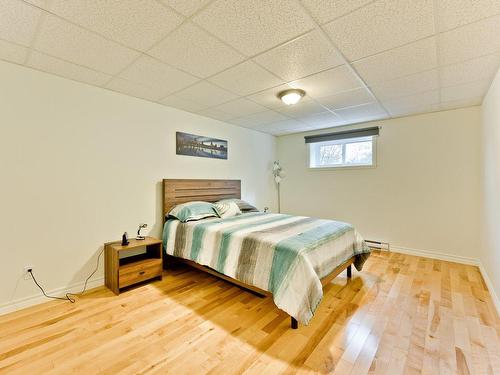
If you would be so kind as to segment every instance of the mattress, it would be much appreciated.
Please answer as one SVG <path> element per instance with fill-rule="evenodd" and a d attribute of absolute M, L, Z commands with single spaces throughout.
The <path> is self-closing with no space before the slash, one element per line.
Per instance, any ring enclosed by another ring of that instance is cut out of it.
<path fill-rule="evenodd" d="M 184 223 L 177 220 L 167 220 L 164 226 L 163 235 L 164 251 L 170 255 L 190 260 L 213 269 L 230 277 L 272 293 L 275 305 L 303 324 L 308 324 L 323 296 L 321 279 L 329 274 L 337 267 L 352 257 L 356 268 L 360 271 L 370 251 L 359 234 L 352 225 L 343 222 L 299 216 L 258 212 L 244 214 L 225 219 L 211 218 Z"/>

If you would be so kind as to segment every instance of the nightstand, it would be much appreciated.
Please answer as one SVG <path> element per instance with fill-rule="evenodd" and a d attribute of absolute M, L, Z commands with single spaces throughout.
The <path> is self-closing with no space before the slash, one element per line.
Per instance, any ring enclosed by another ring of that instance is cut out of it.
<path fill-rule="evenodd" d="M 146 240 L 141 240 L 131 239 L 129 245 L 125 246 L 121 246 L 121 241 L 113 242 L 105 244 L 105 285 L 117 295 L 120 293 L 120 289 L 126 287 L 154 278 L 162 278 L 163 265 L 162 260 L 162 241 L 151 237 L 146 237 Z M 134 255 L 120 258 L 120 252 L 124 252 L 128 250 L 139 250 L 145 248 L 145 254 Z"/>

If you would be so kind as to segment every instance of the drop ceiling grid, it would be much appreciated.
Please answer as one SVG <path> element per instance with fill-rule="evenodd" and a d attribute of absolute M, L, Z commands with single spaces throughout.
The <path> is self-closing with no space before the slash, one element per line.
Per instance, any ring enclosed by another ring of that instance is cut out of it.
<path fill-rule="evenodd" d="M 440 23 L 440 19 L 441 19 L 439 11 L 439 7 L 437 3 L 438 0 L 433 0 L 434 20 L 435 34 L 440 32 L 439 31 L 441 30 Z M 436 42 L 436 56 L 438 68 L 437 73 L 438 71 L 438 78 L 440 86 L 441 87 L 442 82 L 441 71 L 441 67 L 442 63 L 441 59 L 440 46 L 439 36 L 438 35 Z M 440 88 L 439 93 L 439 102 L 441 105 L 442 101 L 442 91 Z"/>
<path fill-rule="evenodd" d="M 365 81 L 363 73 L 358 71 L 357 65 L 371 57 L 384 54 L 426 39 L 435 38 L 436 42 L 437 67 L 417 72 L 422 73 L 436 69 L 439 77 L 439 104 L 446 108 L 450 107 L 454 103 L 458 105 L 459 100 L 445 101 L 441 97 L 443 90 L 450 87 L 456 87 L 460 92 L 453 96 L 448 95 L 448 97 L 459 98 L 472 89 L 478 94 L 490 75 L 489 69 L 493 69 L 497 63 L 497 54 L 500 54 L 500 49 L 495 45 L 484 51 L 488 53 L 481 54 L 475 49 L 472 54 L 462 54 L 458 60 L 450 62 L 450 58 L 443 63 L 441 58 L 443 35 L 449 39 L 456 36 L 452 33 L 457 30 L 462 31 L 467 26 L 477 24 L 476 30 L 486 26 L 483 21 L 491 19 L 490 28 L 497 23 L 495 17 L 500 14 L 500 7 L 486 8 L 482 5 L 474 4 L 473 10 L 466 17 L 462 14 L 455 12 L 449 1 L 445 0 L 442 4 L 435 0 L 426 0 L 432 1 L 435 32 L 431 35 L 364 56 L 356 60 L 349 61 L 341 50 L 336 45 L 323 27 L 347 17 L 355 17 L 364 8 L 379 2 L 389 2 L 394 0 L 377 0 L 369 1 L 359 0 L 348 3 L 329 3 L 322 0 L 295 0 L 292 7 L 301 13 L 293 16 L 303 20 L 305 16 L 309 21 L 303 21 L 306 26 L 299 31 L 297 35 L 287 34 L 286 38 L 279 36 L 280 43 L 276 45 L 269 42 L 272 38 L 267 41 L 268 45 L 264 50 L 257 50 L 252 54 L 245 54 L 238 45 L 233 45 L 201 25 L 194 19 L 219 0 L 211 0 L 205 3 L 198 9 L 187 17 L 178 11 L 166 1 L 155 0 L 155 2 L 179 17 L 181 21 L 178 25 L 164 35 L 146 50 L 142 51 L 81 25 L 77 18 L 74 22 L 46 9 L 46 6 L 39 6 L 40 2 L 31 0 L 16 0 L 22 3 L 40 11 L 41 15 L 36 24 L 34 34 L 28 47 L 22 64 L 37 69 L 48 71 L 31 64 L 32 57 L 41 54 L 48 56 L 44 59 L 46 65 L 52 57 L 54 62 L 61 61 L 61 65 L 56 63 L 50 73 L 102 87 L 107 85 L 115 79 L 124 80 L 122 73 L 139 61 L 142 57 L 146 56 L 166 66 L 193 77 L 193 83 L 184 86 L 158 99 L 145 98 L 150 101 L 165 102 L 175 103 L 175 95 L 204 82 L 208 83 L 235 95 L 236 99 L 232 99 L 216 105 L 205 107 L 201 106 L 192 113 L 211 114 L 216 118 L 217 111 L 216 107 L 243 98 L 260 105 L 265 110 L 255 114 L 248 115 L 254 118 L 279 118 L 283 116 L 290 120 L 281 120 L 282 123 L 294 123 L 308 125 L 308 120 L 304 118 L 297 118 L 279 110 L 281 106 L 259 102 L 258 95 L 272 90 L 290 86 L 291 82 L 280 77 L 259 61 L 259 56 L 263 56 L 271 51 L 278 51 L 279 48 L 319 31 L 326 39 L 342 58 L 343 63 L 349 70 L 361 83 L 361 87 L 369 93 L 375 103 L 388 114 L 393 115 L 385 107 L 386 100 L 382 100 L 372 91 L 372 85 Z M 108 75 L 109 79 L 104 84 L 100 84 L 105 77 L 106 72 L 83 64 L 79 61 L 71 61 L 37 49 L 36 44 L 43 24 L 49 16 L 54 17 L 116 45 L 131 51 L 137 55 L 131 62 L 116 74 Z M 228 48 L 243 56 L 243 60 L 216 72 L 206 77 L 202 77 L 153 56 L 149 53 L 153 48 L 171 35 L 180 28 L 190 23 L 194 24 L 201 29 L 208 35 L 221 43 Z M 210 78 L 250 61 L 276 79 L 275 84 L 244 95 L 239 95 L 213 82 Z M 307 96 L 318 105 L 318 109 L 324 112 L 318 112 L 316 117 L 320 117 L 321 113 L 330 113 L 338 118 L 342 118 L 342 113 L 352 113 L 359 107 L 360 114 L 367 108 L 371 108 L 367 104 L 359 103 L 350 107 L 336 108 L 324 104 L 324 99 L 320 100 L 312 95 Z M 311 4 L 322 7 L 331 6 L 341 6 L 343 11 L 339 16 L 331 17 L 321 20 L 312 13 Z M 464 82 L 464 78 L 459 74 L 467 69 L 472 70 L 478 67 L 487 67 L 487 72 L 481 75 L 475 75 L 476 81 Z M 4 40 L 6 48 L 12 45 L 12 50 L 17 63 L 26 46 L 18 45 L 11 40 Z M 409 94 L 410 91 L 401 92 L 399 98 L 402 102 L 409 101 L 419 93 Z M 299 80 L 312 77 L 334 68 L 328 67 L 300 78 Z M 131 85 L 142 86 L 145 91 L 152 92 L 150 87 L 142 83 L 129 81 Z M 278 0 L 273 9 L 281 9 L 280 6 L 288 8 L 288 3 Z M 346 118 L 333 125 L 357 122 L 351 119 Z M 409 80 L 415 79 L 416 72 L 396 78 L 401 79 L 407 76 Z M 87 72 L 95 72 L 94 76 L 86 80 L 78 78 L 88 76 Z M 398 84 L 393 80 L 381 82 L 390 86 Z M 66 69 L 66 71 L 57 72 L 57 64 Z M 127 95 L 142 97 L 149 95 L 136 95 L 131 92 Z M 269 127 L 275 130 L 278 121 Z M 448 78 L 445 83 L 443 76 L 446 72 Z M 471 98 L 469 102 L 476 102 L 477 98 Z M 418 100 L 414 103 L 417 107 L 421 104 Z M 440 17 L 448 17 L 444 23 Z M 74 73 L 77 78 L 67 76 Z M 447 55 L 457 51 L 449 50 Z M 243 119 L 247 116 L 241 116 L 236 119 Z M 350 88 L 346 93 L 355 90 Z M 252 127 L 263 127 L 256 124 Z M 183 101 L 178 99 L 180 106 Z M 452 82 L 453 86 L 447 86 Z M 453 91 L 447 89 L 447 93 Z M 184 104 L 188 100 L 184 98 Z M 433 110 L 430 106 L 427 110 Z"/>
<path fill-rule="evenodd" d="M 218 0 L 211 0 L 202 6 L 192 14 L 190 16 L 186 17 L 174 8 L 171 6 L 159 0 L 155 0 L 156 2 L 169 9 L 183 18 L 182 22 L 161 38 L 155 43 L 146 51 L 141 52 L 141 54 L 147 56 L 156 60 L 175 69 L 182 71 L 187 74 L 191 75 L 199 79 L 202 78 L 197 76 L 180 68 L 175 67 L 147 53 L 164 41 L 167 37 L 175 32 L 179 29 L 184 25 L 190 22 L 194 16 L 201 12 L 208 6 L 213 2 Z M 159 103 L 167 97 L 181 90 L 177 90 L 165 96 L 156 101 Z M 132 66 L 142 56 L 138 56 L 137 59 L 130 63 L 129 66 Z M 116 77 L 119 77 L 120 73 L 121 73 L 129 67 L 125 67 Z M 191 85 L 184 87 L 187 88 L 197 83 L 196 82 Z M 110 81 L 112 81 L 113 77 Z"/>
<path fill-rule="evenodd" d="M 252 56 L 248 56 L 242 51 L 236 47 L 230 44 L 198 23 L 192 22 L 210 36 L 214 38 L 232 50 L 246 57 L 245 59 L 206 77 L 200 79 L 201 81 L 205 81 L 222 89 L 228 91 L 241 98 L 248 98 L 248 96 L 261 92 L 270 88 L 274 88 L 286 83 L 282 81 L 279 85 L 275 85 L 246 95 L 241 95 L 225 87 L 220 86 L 215 82 L 210 80 L 213 77 L 230 70 L 246 62 L 250 61 L 257 65 L 279 80 L 281 80 L 281 78 L 277 76 L 271 71 L 253 59 L 258 56 L 266 53 L 274 49 L 291 42 L 309 33 L 310 30 L 306 31 L 283 42 L 278 45 L 271 47 Z M 204 6 L 187 18 L 183 24 L 179 25 L 178 29 L 184 24 L 191 21 L 199 14 L 217 0 L 213 0 L 206 3 Z M 196 82 L 191 85 L 185 87 L 159 100 L 160 102 L 166 99 L 171 95 L 175 95 L 194 86 L 200 82 Z M 203 109 L 204 110 L 215 108 L 217 106 L 214 106 Z M 174 29 L 170 34 L 165 36 L 162 41 L 175 31 Z M 230 102 L 231 100 L 218 104 L 221 105 Z M 155 47 L 154 46 L 149 50 L 146 53 Z"/>
<path fill-rule="evenodd" d="M 48 15 L 56 18 L 77 28 L 97 36 L 112 43 L 120 46 L 137 54 L 136 58 L 132 59 L 129 64 L 127 64 L 119 71 L 115 74 L 111 74 L 109 79 L 101 86 L 105 88 L 114 78 L 119 77 L 121 73 L 143 56 L 143 52 L 120 42 L 112 39 L 107 36 L 78 24 L 59 15 L 37 5 L 25 0 L 21 1 L 32 7 L 41 10 L 43 15 L 40 20 L 37 29 L 37 33 L 34 38 L 31 49 L 69 64 L 79 66 L 93 71 L 97 73 L 110 74 L 100 70 L 93 68 L 95 67 L 80 64 L 74 61 L 70 61 L 60 56 L 55 56 L 45 51 L 36 49 L 35 43 L 40 34 L 40 31 Z M 168 8 L 165 4 L 160 3 L 162 7 Z M 140 84 L 136 82 L 132 82 L 135 84 Z M 29 56 L 28 57 L 25 63 L 27 63 Z M 141 85 L 146 87 L 145 85 Z"/>
<path fill-rule="evenodd" d="M 24 62 L 25 66 L 27 64 L 30 58 L 35 44 L 41 28 L 44 22 L 47 13 L 42 10 L 41 9 L 41 14 L 36 23 L 35 30 L 34 34 L 29 44 L 29 46 Z"/>
<path fill-rule="evenodd" d="M 134 48 L 112 39 L 98 32 L 75 23 L 48 10 L 40 7 L 25 0 L 22 0 L 28 5 L 41 10 L 43 15 L 38 22 L 37 30 L 39 31 L 44 18 L 49 14 L 82 29 L 99 36 L 111 42 L 116 43 L 128 49 L 131 49 L 138 53 L 138 56 L 116 74 L 110 76 L 109 80 L 102 85 L 105 89 L 114 80 L 118 79 L 128 81 L 128 79 L 121 77 L 121 74 L 138 61 L 143 56 L 147 56 L 161 63 L 197 78 L 199 81 L 195 82 L 158 99 L 156 102 L 160 102 L 169 96 L 195 85 L 201 80 L 205 80 L 213 76 L 240 64 L 251 58 L 248 58 L 241 62 L 228 67 L 203 79 L 190 72 L 186 71 L 181 68 L 175 67 L 166 62 L 159 59 L 147 53 L 148 52 L 185 24 L 189 23 L 194 17 L 216 0 L 211 0 L 206 3 L 189 17 L 185 17 L 173 8 L 162 2 L 156 1 L 162 6 L 169 9 L 185 19 L 179 25 L 174 28 L 155 43 L 146 51 L 135 50 Z M 105 73 L 88 66 L 79 64 L 64 59 L 58 56 L 54 56 L 43 51 L 37 51 L 50 56 L 59 59 L 73 65 L 77 65 L 87 69 L 93 70 L 97 73 Z M 204 30 L 208 34 L 220 41 L 233 50 L 240 52 L 216 36 Z M 149 88 L 148 86 L 136 81 L 130 81 L 131 84 L 141 86 L 145 88 Z M 34 49 L 33 45 L 39 33 L 36 33 L 33 39 L 31 49 Z M 27 56 L 25 63 L 27 63 Z M 212 84 L 217 85 L 212 82 Z"/>
<path fill-rule="evenodd" d="M 205 8 L 210 5 L 211 2 L 212 4 L 212 1 L 210 2 L 206 4 L 205 4 L 204 8 L 202 8 L 197 12 L 190 16 L 189 18 L 193 18 L 194 17 Z M 268 50 L 261 52 L 260 54 L 267 52 Z M 273 48 L 269 48 L 272 49 L 277 48 L 275 47 L 271 47 Z M 283 43 L 284 44 L 288 43 L 288 41 Z M 180 27 L 181 27 L 181 25 L 177 26 Z M 174 30 L 176 29 L 172 30 L 172 33 Z M 295 39 L 298 37 L 294 38 Z M 231 47 L 230 45 L 229 47 Z"/>
<path fill-rule="evenodd" d="M 443 31 L 439 24 L 440 14 L 439 10 L 437 8 L 437 0 L 433 0 L 435 7 L 434 11 L 436 28 L 434 35 L 415 40 L 410 41 L 404 44 L 385 50 L 364 56 L 359 59 L 351 61 L 355 65 L 372 57 L 381 55 L 388 52 L 407 46 L 417 42 L 432 38 L 436 38 L 436 53 L 438 61 L 436 67 L 439 73 L 439 80 L 440 84 L 439 95 L 441 95 L 442 88 L 446 88 L 443 84 L 442 86 L 441 69 L 447 67 L 464 63 L 465 62 L 475 60 L 482 56 L 474 56 L 466 60 L 461 60 L 451 64 L 443 64 L 440 57 L 441 51 L 440 43 L 441 39 L 441 35 L 451 32 L 458 29 L 462 29 L 467 26 L 477 23 L 480 23 L 490 18 L 497 17 L 499 13 L 473 19 L 452 28 L 449 28 Z M 448 101 L 443 101 L 439 97 L 439 103 L 444 105 L 443 109 L 448 109 Z M 398 77 L 397 79 L 407 76 L 413 75 L 426 71 L 416 72 L 403 76 Z M 498 50 L 485 55 L 485 56 L 489 56 L 497 54 Z M 454 85 L 454 87 L 463 86 L 465 85 Z M 475 82 L 471 80 L 470 84 L 474 84 Z M 472 102 L 474 106 L 478 102 Z M 435 68 L 425 70 L 427 71 L 435 69 Z M 410 97 L 413 95 L 409 95 L 406 97 Z"/>
<path fill-rule="evenodd" d="M 394 81 L 400 80 L 405 78 L 409 78 L 417 75 L 435 70 L 443 70 L 456 67 L 479 60 L 496 57 L 497 55 L 500 59 L 500 49 L 499 51 L 486 54 L 478 56 L 472 57 L 456 62 L 445 64 L 439 64 L 437 63 L 433 66 L 425 68 L 421 70 L 413 71 L 412 72 L 399 75 L 373 83 L 374 84 L 368 84 L 369 87 L 374 88 L 380 85 L 390 84 Z M 371 58 L 383 55 L 387 52 L 390 52 L 401 47 L 399 47 L 392 50 L 380 52 L 380 53 L 356 61 L 355 64 L 363 63 Z M 441 79 L 441 84 L 443 88 L 454 86 L 456 86 L 459 84 L 446 84 L 446 80 Z M 437 37 L 433 36 L 415 42 L 415 43 L 423 41 L 427 39 L 433 39 Z M 434 51 L 438 49 L 433 47 Z"/>
<path fill-rule="evenodd" d="M 106 87 L 114 80 L 118 78 L 127 81 L 121 74 L 134 64 L 144 55 L 146 55 L 164 64 L 188 74 L 192 75 L 201 80 L 208 80 L 212 77 L 231 69 L 236 66 L 250 60 L 280 80 L 276 75 L 265 67 L 254 60 L 254 58 L 287 44 L 311 32 L 311 30 L 306 31 L 285 41 L 278 45 L 271 47 L 252 56 L 248 57 L 244 60 L 203 79 L 197 76 L 192 73 L 170 65 L 166 62 L 155 57 L 147 53 L 171 34 L 194 18 L 216 0 L 209 1 L 202 7 L 182 22 L 154 44 L 147 51 L 141 51 L 117 41 L 111 39 L 100 33 L 76 23 L 46 9 L 37 6 L 24 0 L 29 5 L 40 9 L 42 12 L 50 14 L 67 22 L 77 27 L 97 35 L 112 42 L 116 43 L 126 48 L 131 49 L 138 53 L 137 58 L 132 61 L 116 74 L 111 76 L 109 80 L 102 86 Z M 92 70 L 98 73 L 105 73 L 92 67 L 66 60 L 58 56 L 54 56 L 42 51 L 37 51 L 47 55 L 74 65 L 78 65 L 84 68 Z M 192 83 L 161 98 L 156 101 L 160 102 L 170 96 L 196 85 L 199 81 Z M 230 48 L 240 53 L 243 53 L 204 28 L 198 25 L 211 36 L 223 43 Z M 162 5 L 177 13 L 182 17 L 184 17 L 174 9 L 161 2 L 158 2 Z M 131 84 L 148 87 L 141 82 L 131 81 Z M 245 95 L 247 97 L 260 91 Z M 322 71 L 319 71 L 309 75 L 311 76 Z M 324 107 L 325 111 L 329 111 L 328 107 Z M 210 81 L 211 84 L 218 85 Z M 41 29 L 39 24 L 38 29 Z M 228 91 L 226 88 L 222 88 Z"/>
<path fill-rule="evenodd" d="M 241 95 L 225 87 L 223 87 L 212 81 L 210 79 L 220 74 L 228 71 L 248 61 L 251 61 L 279 80 L 282 80 L 271 71 L 264 66 L 255 61 L 254 57 L 267 53 L 269 51 L 284 45 L 309 33 L 310 29 L 285 41 L 275 46 L 271 47 L 252 56 L 248 56 L 241 50 L 227 42 L 198 23 L 192 22 L 210 36 L 214 38 L 232 50 L 246 57 L 245 59 L 219 71 L 203 78 L 199 77 L 201 81 L 205 81 L 240 97 L 246 97 L 264 90 L 257 91 L 246 95 Z M 154 45 L 148 51 L 144 52 L 155 59 L 155 57 L 147 53 L 185 24 L 192 21 L 195 17 L 217 0 L 210 0 L 194 13 L 188 17 L 176 28 L 169 33 L 164 38 Z M 191 85 L 185 87 L 179 90 L 173 92 L 165 97 L 161 98 L 159 102 L 165 100 L 168 96 L 175 95 L 199 83 L 200 82 L 196 82 Z M 213 108 L 216 106 L 204 108 L 204 110 Z M 169 64 L 167 62 L 157 59 L 165 64 Z M 279 85 L 266 88 L 267 89 L 279 86 Z M 193 75 L 192 73 L 188 72 L 186 73 Z M 225 105 L 226 102 L 220 103 Z M 284 83 L 283 81 L 280 85 Z"/>
<path fill-rule="evenodd" d="M 176 10 L 163 2 L 156 0 L 155 1 L 163 7 L 168 9 L 176 14 L 184 20 L 178 25 L 166 34 L 145 51 L 138 50 L 133 47 L 122 43 L 94 30 L 90 29 L 65 18 L 44 8 L 38 6 L 26 0 L 18 0 L 24 2 L 33 7 L 40 9 L 43 13 L 51 15 L 82 29 L 119 45 L 125 48 L 132 50 L 138 54 L 137 57 L 116 74 L 111 77 L 107 84 L 115 78 L 123 78 L 119 75 L 127 69 L 143 56 L 147 56 L 175 69 L 195 77 L 200 80 L 202 78 L 190 72 L 184 70 L 184 69 L 173 66 L 166 62 L 161 60 L 154 56 L 148 54 L 146 53 L 160 43 L 166 38 L 192 19 L 197 14 L 202 11 L 209 5 L 216 0 L 212 0 L 208 2 L 189 17 L 184 16 Z M 89 69 L 94 70 L 99 73 L 104 73 L 86 65 L 80 65 Z M 69 61 L 62 59 L 57 56 L 53 56 L 43 51 L 38 51 L 67 62 Z M 73 62 L 69 63 L 79 65 Z"/>
<path fill-rule="evenodd" d="M 368 91 L 371 96 L 373 97 L 376 102 L 383 110 L 388 116 L 389 113 L 379 100 L 374 94 L 370 88 L 356 70 L 347 59 L 341 50 L 337 46 L 333 41 L 328 34 L 323 28 L 322 26 L 318 24 L 308 9 L 304 7 L 302 3 L 298 0 L 295 0 L 299 5 L 315 24 L 317 28 L 330 43 L 340 56 L 344 63 L 348 68 L 358 79 L 362 84 L 363 88 Z M 342 116 L 334 111 L 331 110 L 329 111 L 342 118 Z"/>
<path fill-rule="evenodd" d="M 313 30 L 308 30 L 289 39 L 279 44 L 266 49 L 246 58 L 246 59 L 224 69 L 203 79 L 204 80 L 236 95 L 238 94 L 225 87 L 223 87 L 210 80 L 213 77 L 230 70 L 246 62 L 251 61 L 278 79 L 282 81 L 280 84 L 276 85 L 244 95 L 238 95 L 242 98 L 245 98 L 251 100 L 250 96 L 261 93 L 267 90 L 282 86 L 283 85 L 288 85 L 289 82 L 283 80 L 265 66 L 259 63 L 256 58 L 276 49 L 295 41 L 313 32 Z M 197 26 L 204 30 L 208 34 L 223 43 L 230 48 L 241 54 L 245 54 L 243 52 L 212 33 L 201 25 L 197 24 Z M 301 79 L 309 77 L 331 69 L 332 68 L 327 68 L 315 72 L 300 78 Z M 186 87 L 171 94 L 171 95 L 175 95 L 199 83 L 198 81 L 192 85 Z M 323 107 L 325 111 L 330 111 L 330 109 L 317 102 L 317 104 Z M 216 109 L 217 106 L 212 106 L 205 109 Z M 264 106 L 269 110 L 275 111 L 273 110 L 275 109 Z M 246 116 L 240 116 L 235 119 L 240 119 Z M 230 102 L 231 100 L 228 101 L 220 104 L 224 104 Z M 195 17 L 195 14 L 191 16 L 191 18 Z M 160 100 L 164 100 L 167 98 L 163 98 Z M 205 5 L 208 6 L 211 2 Z M 290 119 L 294 119 L 291 116 Z"/>

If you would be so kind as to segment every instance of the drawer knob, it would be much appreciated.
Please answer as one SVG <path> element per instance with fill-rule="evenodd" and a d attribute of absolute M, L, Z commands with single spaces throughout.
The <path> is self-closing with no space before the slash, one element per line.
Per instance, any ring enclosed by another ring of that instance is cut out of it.
<path fill-rule="evenodd" d="M 141 271 L 140 270 L 139 275 L 144 275 L 145 273 L 145 271 Z"/>

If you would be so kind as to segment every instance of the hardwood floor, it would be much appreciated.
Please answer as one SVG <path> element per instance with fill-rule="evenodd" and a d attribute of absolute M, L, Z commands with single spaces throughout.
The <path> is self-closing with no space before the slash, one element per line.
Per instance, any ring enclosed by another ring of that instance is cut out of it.
<path fill-rule="evenodd" d="M 484 283 L 476 267 L 394 253 L 374 252 L 361 273 L 354 270 L 352 280 L 347 280 L 345 272 L 325 288 L 325 296 L 310 325 L 293 331 L 289 327 L 289 318 L 277 309 L 269 298 L 261 298 L 199 271 L 184 266 L 166 271 L 163 280 L 129 290 L 117 296 L 103 287 L 93 290 L 73 304 L 61 301 L 53 301 L 0 317 L 0 373 L 17 374 L 133 374 L 276 374 L 280 373 L 387 374 L 412 373 L 439 374 L 500 374 L 500 322 Z"/>

